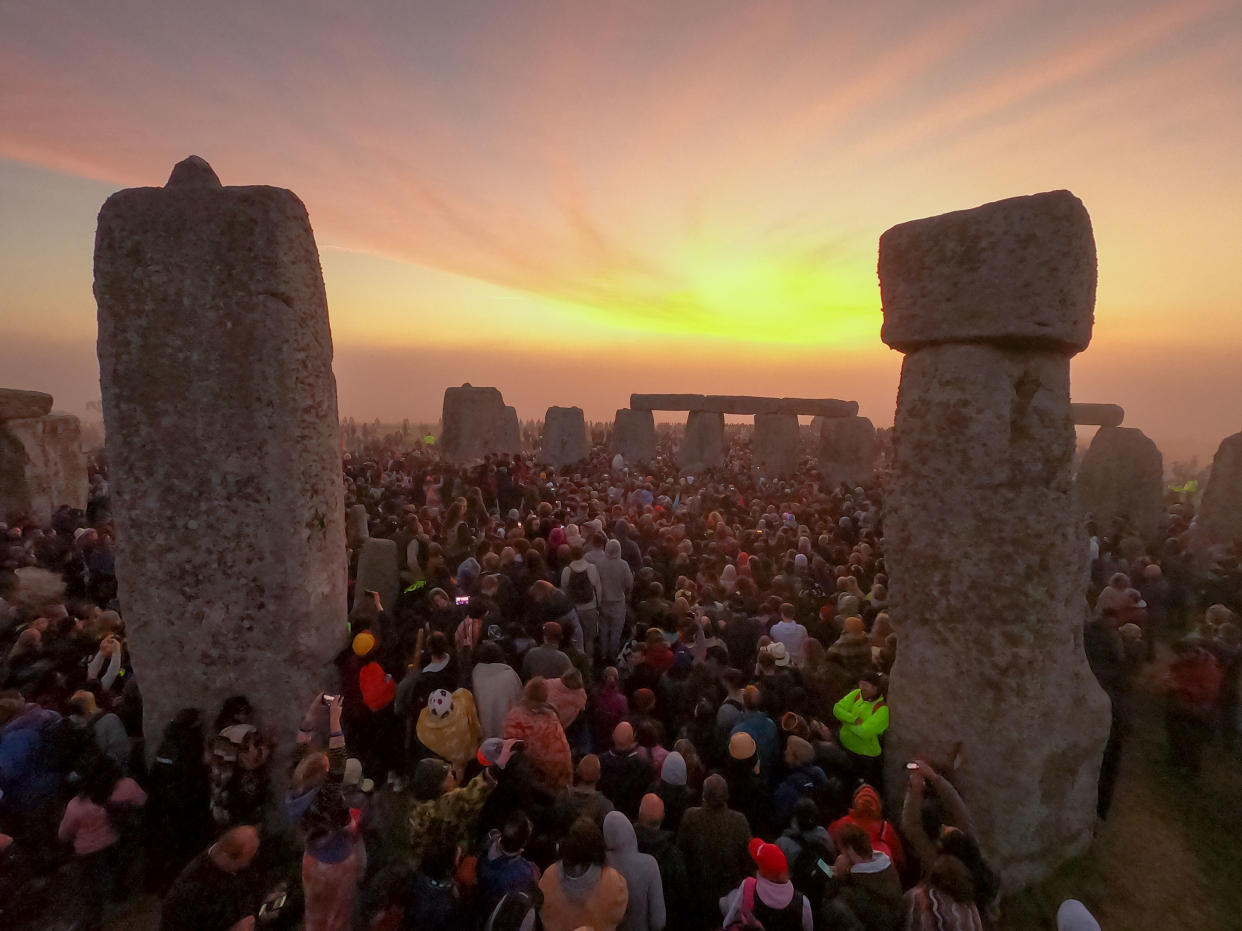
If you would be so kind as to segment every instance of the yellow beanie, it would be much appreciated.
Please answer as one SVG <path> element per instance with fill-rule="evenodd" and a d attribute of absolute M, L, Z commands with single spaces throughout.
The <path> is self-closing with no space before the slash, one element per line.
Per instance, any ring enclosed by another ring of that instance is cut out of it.
<path fill-rule="evenodd" d="M 354 654 L 360 657 L 366 656 L 374 649 L 376 642 L 374 636 L 370 633 L 365 631 L 356 635 L 352 642 L 352 647 Z"/>

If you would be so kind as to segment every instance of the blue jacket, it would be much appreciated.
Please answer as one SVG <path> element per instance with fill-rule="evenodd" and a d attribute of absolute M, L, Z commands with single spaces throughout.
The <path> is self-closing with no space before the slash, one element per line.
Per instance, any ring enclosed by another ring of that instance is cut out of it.
<path fill-rule="evenodd" d="M 0 730 L 0 789 L 5 794 L 0 806 L 9 811 L 27 810 L 52 800 L 57 794 L 64 774 L 53 770 L 48 759 L 48 740 L 52 730 L 61 722 L 61 716 L 53 711 L 31 704 Z"/>

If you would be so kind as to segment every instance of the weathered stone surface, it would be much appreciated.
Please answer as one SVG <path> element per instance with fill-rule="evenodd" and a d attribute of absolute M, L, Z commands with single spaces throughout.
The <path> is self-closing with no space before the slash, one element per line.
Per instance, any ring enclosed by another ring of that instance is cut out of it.
<path fill-rule="evenodd" d="M 504 451 L 515 452 L 520 446 L 516 410 L 505 406 L 500 390 L 493 387 L 474 387 L 467 384 L 460 387 L 448 387 L 444 395 L 440 444 L 440 452 L 447 461 L 458 463 L 479 459 L 488 454 Z"/>
<path fill-rule="evenodd" d="M 951 759 L 960 741 L 962 763 L 954 782 L 969 802 L 985 853 L 1014 890 L 1035 881 L 1088 846 L 1095 814 L 1096 779 L 1109 719 L 1107 701 L 1087 667 L 1081 641 L 1088 558 L 1073 510 L 1072 463 L 1075 439 L 1069 411 L 1069 360 L 1061 353 L 1012 351 L 982 344 L 927 347 L 905 358 L 895 425 L 895 461 L 885 523 L 886 562 L 890 571 L 891 614 L 900 643 L 889 695 L 893 722 L 885 751 L 894 796 L 904 787 L 904 764 L 918 753 L 940 761 Z"/>
<path fill-rule="evenodd" d="M 118 542 L 118 579 L 135 669 L 143 687 L 146 733 L 158 735 L 175 711 L 191 704 L 211 713 L 227 695 L 246 694 L 272 735 L 284 741 L 296 728 L 309 693 L 336 680 L 331 661 L 341 643 L 346 608 L 344 511 L 331 335 L 317 249 L 304 206 L 291 191 L 270 187 L 219 187 L 196 160 L 175 170 L 168 187 L 131 189 L 112 195 L 101 209 L 96 239 L 94 288 L 99 310 L 98 351 Z"/>
<path fill-rule="evenodd" d="M 630 407 L 635 410 L 688 411 L 716 412 L 739 415 L 752 415 L 786 413 L 832 417 L 844 417 L 856 415 L 858 410 L 857 402 L 831 399 L 787 398 L 685 394 L 632 394 Z"/>
<path fill-rule="evenodd" d="M 613 426 L 610 451 L 622 455 L 627 464 L 639 464 L 652 461 L 656 456 L 657 440 L 653 412 L 649 410 L 637 410 L 625 408 L 617 410 Z"/>
<path fill-rule="evenodd" d="M 1069 402 L 1069 357 L 1090 340 L 1095 280 L 1095 252 L 1089 218 L 1080 202 L 1066 191 L 997 203 L 892 228 L 881 238 L 879 264 L 886 344 L 905 352 L 893 439 L 894 461 L 885 522 L 886 563 L 890 574 L 890 612 L 900 643 L 889 694 L 893 722 L 885 753 L 895 803 L 904 784 L 904 763 L 920 753 L 936 761 L 961 756 L 955 784 L 970 803 L 985 854 L 1000 871 L 1008 890 L 1034 883 L 1088 846 L 1095 817 L 1096 782 L 1109 723 L 1108 701 L 1086 664 L 1082 641 L 1088 559 L 1076 516 L 1072 471 L 1075 437 Z"/>
<path fill-rule="evenodd" d="M 369 537 L 369 527 L 367 510 L 363 504 L 357 504 L 348 508 L 346 515 L 346 539 L 349 549 L 358 549 Z"/>
<path fill-rule="evenodd" d="M 879 270 L 884 317 L 882 340 L 902 352 L 937 343 L 983 341 L 1030 348 L 1052 348 L 1080 351 L 1090 342 L 1096 284 L 1096 252 L 1089 215 L 1080 200 L 1066 190 L 1001 200 L 970 209 L 900 224 L 886 231 L 880 239 Z"/>
<path fill-rule="evenodd" d="M 391 611 L 400 592 L 399 557 L 396 541 L 382 538 L 369 538 L 363 542 L 358 560 L 354 592 L 355 605 L 366 590 L 378 591 L 384 611 Z"/>
<path fill-rule="evenodd" d="M 517 453 L 522 449 L 522 440 L 520 422 L 515 407 L 511 406 L 505 406 L 504 437 L 500 452 Z"/>
<path fill-rule="evenodd" d="M 855 416 L 847 418 L 825 418 L 820 422 L 819 443 L 819 471 L 825 487 L 834 487 L 844 481 L 852 486 L 870 479 L 874 473 L 878 451 L 877 433 L 872 422 L 869 418 Z"/>
<path fill-rule="evenodd" d="M 1213 461 L 1209 478 L 1192 528 L 1191 547 L 1197 553 L 1207 553 L 1213 546 L 1230 544 L 1242 538 L 1242 432 L 1225 438 L 1220 445 Z"/>
<path fill-rule="evenodd" d="M 790 475 L 797 469 L 799 458 L 799 428 L 798 415 L 790 413 L 756 414 L 753 446 L 755 463 L 764 476 L 777 477 Z"/>
<path fill-rule="evenodd" d="M 691 411 L 688 416 L 683 440 L 678 453 L 678 464 L 682 472 L 697 472 L 722 466 L 724 458 L 724 415 L 716 412 Z"/>
<path fill-rule="evenodd" d="M 1121 406 L 1114 404 L 1086 403 L 1071 403 L 1071 415 L 1075 425 L 1094 425 L 1106 427 L 1119 427 L 1124 420 L 1125 412 Z"/>
<path fill-rule="evenodd" d="M 15 419 L 32 418 L 44 416 L 50 412 L 53 404 L 53 396 L 42 392 L 14 389 L 0 389 L 0 422 Z"/>
<path fill-rule="evenodd" d="M 1140 429 L 1120 427 L 1102 427 L 1097 432 L 1081 461 L 1076 480 L 1076 490 L 1080 512 L 1095 519 L 1101 532 L 1110 536 L 1118 520 L 1126 520 L 1144 540 L 1150 543 L 1156 542 L 1162 516 L 1163 462 L 1159 449 Z"/>
<path fill-rule="evenodd" d="M 588 458 L 590 454 L 590 446 L 584 414 L 580 407 L 548 407 L 544 421 L 542 446 L 539 456 L 539 461 L 557 469 L 578 463 Z"/>
<path fill-rule="evenodd" d="M 82 449 L 79 418 L 66 413 L 54 413 L 42 416 L 9 420 L 0 424 L 0 520 L 12 513 L 21 514 L 45 524 L 61 505 L 84 509 L 88 496 L 86 458 Z"/>

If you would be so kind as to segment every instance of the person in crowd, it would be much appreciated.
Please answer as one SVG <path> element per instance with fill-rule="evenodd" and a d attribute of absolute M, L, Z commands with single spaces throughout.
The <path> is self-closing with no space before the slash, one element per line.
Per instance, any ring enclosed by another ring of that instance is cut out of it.
<path fill-rule="evenodd" d="M 906 913 L 904 931 L 983 931 L 983 923 L 974 900 L 975 893 L 970 874 L 965 865 L 949 854 L 938 852 L 931 861 L 923 880 L 905 894 Z"/>
<path fill-rule="evenodd" d="M 612 801 L 597 789 L 602 771 L 600 758 L 592 753 L 581 758 L 577 766 L 575 784 L 563 791 L 556 801 L 556 821 L 564 832 L 577 820 L 584 817 L 598 824 L 602 829 L 604 817 L 614 809 Z"/>
<path fill-rule="evenodd" d="M 542 786 L 553 797 L 572 784 L 573 767 L 572 756 L 566 736 L 556 711 L 548 701 L 548 690 L 545 678 L 535 676 L 526 683 L 522 700 L 506 714 L 503 737 L 507 739 L 524 740 L 526 756 L 533 766 Z"/>
<path fill-rule="evenodd" d="M 733 927 L 737 922 L 747 923 L 756 922 L 767 931 L 814 931 L 814 917 L 810 901 L 795 889 L 790 879 L 785 855 L 777 845 L 763 842 L 760 838 L 753 838 L 748 845 L 748 852 L 756 867 L 757 876 L 745 878 L 723 903 L 724 927 Z"/>
<path fill-rule="evenodd" d="M 536 895 L 541 872 L 535 864 L 523 856 L 525 849 L 531 838 L 533 825 L 524 811 L 513 811 L 506 819 L 501 829 L 490 831 L 477 865 L 479 904 L 482 914 L 490 915 L 506 895 L 523 893 L 532 897 Z"/>
<path fill-rule="evenodd" d="M 677 844 L 675 831 L 665 829 L 665 808 L 658 795 L 649 793 L 641 800 L 638 818 L 634 825 L 635 836 L 639 852 L 652 856 L 656 862 L 659 872 L 667 919 L 666 926 L 672 928 L 683 927 L 692 922 L 691 913 L 693 898 L 689 883 L 689 877 L 683 856 Z"/>
<path fill-rule="evenodd" d="M 873 847 L 869 833 L 858 825 L 846 824 L 838 832 L 840 852 L 834 862 L 835 896 L 826 907 L 826 925 L 858 926 L 876 931 L 900 931 L 903 921 L 903 888 L 897 867 L 886 853 Z"/>
<path fill-rule="evenodd" d="M 626 816 L 617 810 L 605 816 L 603 831 L 607 851 L 605 863 L 626 879 L 628 898 L 626 913 L 619 927 L 623 931 L 661 931 L 666 925 L 666 910 L 658 863 L 652 856 L 639 851 L 634 826 Z"/>
<path fill-rule="evenodd" d="M 597 564 L 584 558 L 583 547 L 570 547 L 570 561 L 563 568 L 560 579 L 560 590 L 572 600 L 582 630 L 583 648 L 589 657 L 595 656 L 600 625 L 602 597 L 602 584 Z"/>
<path fill-rule="evenodd" d="M 836 844 L 840 845 L 843 831 L 850 826 L 858 827 L 866 833 L 873 848 L 889 857 L 899 872 L 904 873 L 906 866 L 903 846 L 897 829 L 884 817 L 882 800 L 879 793 L 871 786 L 864 783 L 855 790 L 850 809 L 847 814 L 831 823 L 828 830 Z M 942 786 L 946 795 L 953 792 L 953 798 L 958 798 L 948 781 L 933 781 L 933 788 Z M 964 806 L 955 809 L 959 821 L 963 820 Z M 927 765 L 923 779 L 928 779 L 934 771 Z M 925 783 L 918 788 L 920 792 Z"/>
<path fill-rule="evenodd" d="M 522 699 L 523 687 L 521 678 L 513 667 L 506 662 L 500 647 L 495 642 L 485 641 L 477 649 L 477 664 L 473 667 L 471 688 L 479 719 L 481 737 L 500 737 L 503 732 L 505 715 Z"/>
<path fill-rule="evenodd" d="M 729 808 L 729 786 L 720 774 L 712 774 L 704 781 L 702 806 L 694 807 L 686 812 L 677 834 L 677 841 L 688 869 L 691 889 L 695 892 L 694 911 L 703 919 L 718 914 L 718 901 L 738 885 L 752 868 L 748 848 L 751 836 L 750 828 L 745 815 Z"/>
<path fill-rule="evenodd" d="M 614 730 L 612 737 L 613 747 L 600 757 L 601 772 L 599 788 L 627 818 L 636 816 L 639 804 L 651 781 L 652 773 L 649 762 L 640 755 L 633 727 L 629 722 L 621 722 Z"/>
<path fill-rule="evenodd" d="M 116 871 L 120 858 L 115 847 L 121 839 L 118 827 L 124 809 L 138 809 L 147 802 L 147 795 L 135 781 L 123 776 L 122 767 L 106 755 L 101 755 L 85 775 L 78 793 L 67 805 L 57 833 L 58 839 L 72 846 L 82 880 L 79 887 L 82 927 L 88 931 L 101 929 L 105 905 L 114 894 L 117 880 Z"/>
<path fill-rule="evenodd" d="M 252 867 L 260 846 L 259 832 L 255 827 L 246 825 L 228 829 L 204 852 L 195 857 L 179 874 L 162 902 L 160 931 L 254 931 L 259 913 L 264 904 L 264 894 L 257 871 Z"/>
<path fill-rule="evenodd" d="M 883 772 L 881 738 L 889 727 L 889 711 L 885 698 L 887 678 L 878 672 L 868 672 L 859 680 L 857 689 L 844 696 L 833 708 L 834 717 L 840 722 L 840 744 L 853 760 L 857 774 L 872 785 L 880 786 Z"/>
<path fill-rule="evenodd" d="M 562 637 L 562 625 L 557 621 L 548 621 L 543 626 L 543 641 L 541 645 L 532 648 L 526 652 L 522 662 L 522 671 L 523 679 L 529 682 L 532 678 L 551 679 L 560 677 L 572 668 L 572 663 L 567 654 L 560 648 Z"/>
<path fill-rule="evenodd" d="M 1213 715 L 1217 706 L 1222 677 L 1217 659 L 1195 639 L 1184 638 L 1174 644 L 1174 657 L 1167 670 L 1164 681 L 1167 692 L 1166 705 L 1166 727 L 1170 765 L 1195 778 L 1200 774 L 1203 750 L 1211 735 Z"/>
<path fill-rule="evenodd" d="M 545 871 L 538 885 L 544 899 L 539 914 L 545 931 L 575 931 L 584 927 L 599 931 L 616 931 L 626 916 L 629 900 L 627 881 L 618 871 L 606 864 L 607 850 L 602 829 L 589 819 L 580 819 L 571 826 L 560 847 L 560 858 Z"/>

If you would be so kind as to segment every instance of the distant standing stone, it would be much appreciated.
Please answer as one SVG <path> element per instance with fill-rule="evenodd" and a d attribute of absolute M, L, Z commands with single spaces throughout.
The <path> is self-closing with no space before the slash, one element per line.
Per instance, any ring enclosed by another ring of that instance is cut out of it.
<path fill-rule="evenodd" d="M 368 513 L 365 506 L 357 503 L 349 508 L 346 515 L 346 536 L 347 544 L 350 549 L 358 549 L 369 537 Z"/>
<path fill-rule="evenodd" d="M 1118 521 L 1125 521 L 1149 545 L 1156 543 L 1163 512 L 1163 458 L 1157 446 L 1140 429 L 1121 427 L 1100 427 L 1081 461 L 1076 478 L 1076 493 L 1080 512 L 1094 518 L 1101 534 L 1111 536 Z"/>
<path fill-rule="evenodd" d="M 878 451 L 878 442 L 875 427 L 869 418 L 856 416 L 843 418 L 825 418 L 821 421 L 819 437 L 819 471 L 825 487 L 834 488 L 843 482 L 852 487 L 873 477 Z"/>
<path fill-rule="evenodd" d="M 548 407 L 545 415 L 542 446 L 538 460 L 556 469 L 582 462 L 590 456 L 590 446 L 584 414 L 580 407 Z"/>
<path fill-rule="evenodd" d="M 620 453 L 627 464 L 636 465 L 652 462 L 656 456 L 657 440 L 653 412 L 649 410 L 637 410 L 623 408 L 617 410 L 614 421 L 610 448 L 613 453 Z"/>
<path fill-rule="evenodd" d="M 720 467 L 724 460 L 724 413 L 701 411 L 691 411 L 688 416 L 683 440 L 678 453 L 678 464 L 681 471 L 692 473 Z"/>
<path fill-rule="evenodd" d="M 1191 537 L 1191 547 L 1197 555 L 1206 554 L 1216 545 L 1229 544 L 1242 538 L 1242 433 L 1237 433 L 1224 439 L 1216 452 L 1207 484 L 1195 520 Z"/>
<path fill-rule="evenodd" d="M 399 559 L 397 544 L 393 539 L 369 538 L 363 542 L 358 560 L 353 602 L 357 604 L 365 591 L 372 590 L 379 593 L 384 611 L 391 611 L 400 592 Z"/>

